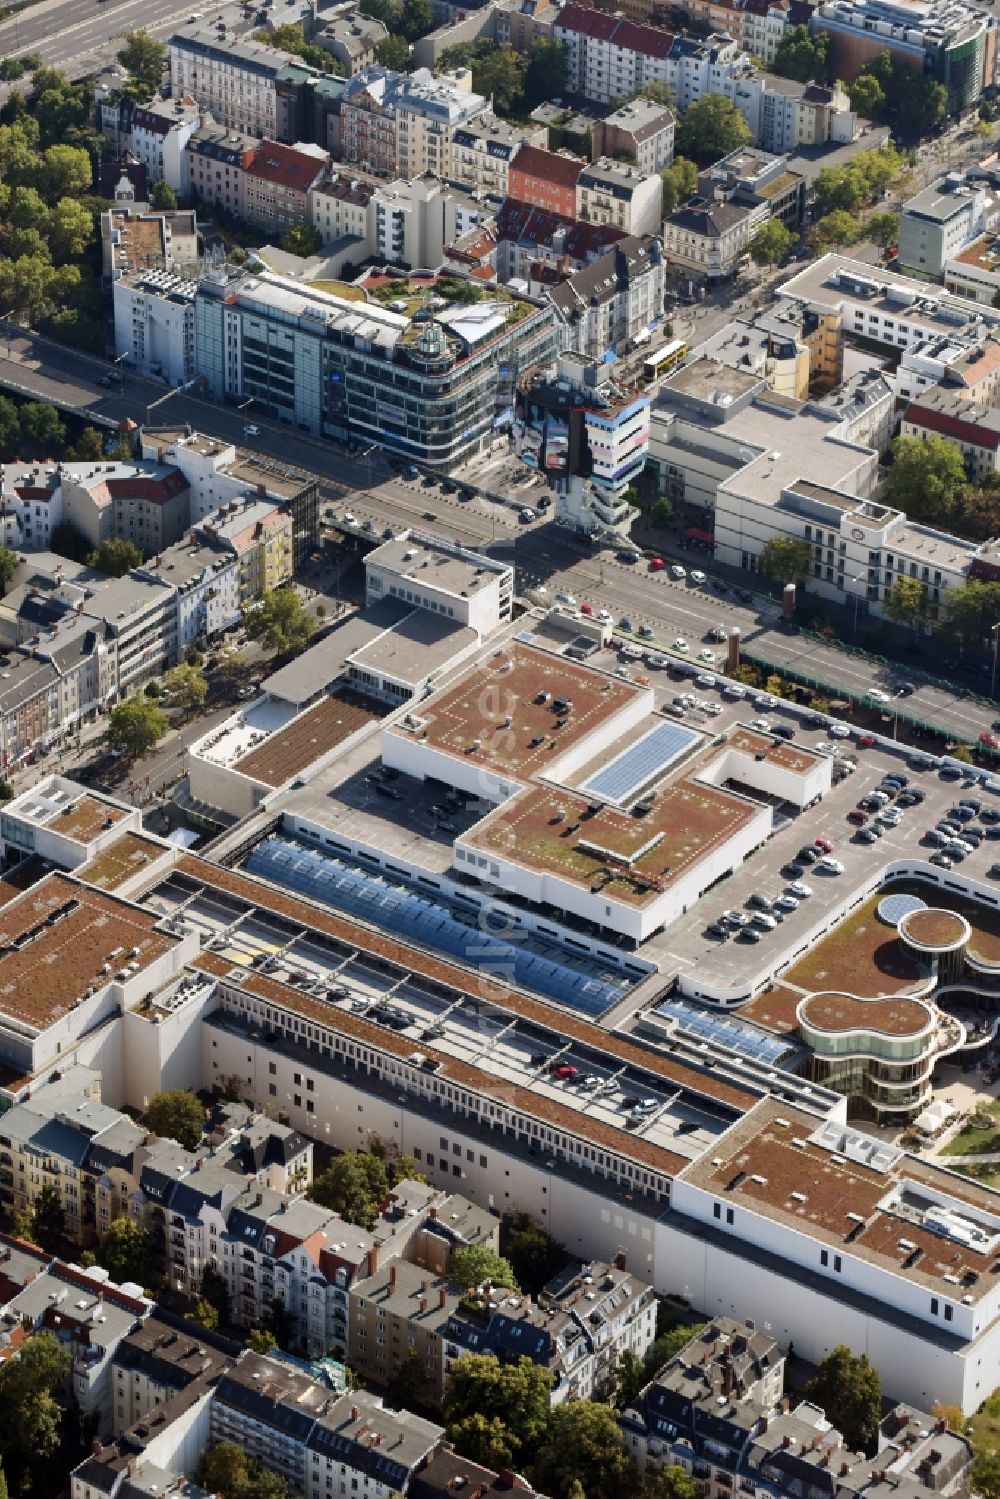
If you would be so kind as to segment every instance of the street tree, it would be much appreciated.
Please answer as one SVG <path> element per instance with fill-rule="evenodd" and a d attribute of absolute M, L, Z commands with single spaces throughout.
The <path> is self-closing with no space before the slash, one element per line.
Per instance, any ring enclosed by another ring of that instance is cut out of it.
<path fill-rule="evenodd" d="M 862 231 L 854 212 L 847 209 L 836 209 L 822 216 L 816 223 L 813 231 L 818 248 L 827 249 L 833 246 L 844 246 L 854 243 Z"/>
<path fill-rule="evenodd" d="M 707 93 L 688 108 L 676 133 L 676 147 L 678 154 L 703 165 L 715 161 L 752 140 L 752 133 L 743 116 L 732 101 L 718 93 Z"/>
<path fill-rule="evenodd" d="M 448 1427 L 449 1439 L 462 1456 L 485 1467 L 496 1470 L 508 1468 L 515 1460 L 518 1447 L 516 1439 L 502 1419 L 496 1416 L 486 1416 L 480 1412 L 473 1412 Z"/>
<path fill-rule="evenodd" d="M 757 570 L 762 575 L 784 584 L 801 581 L 809 577 L 812 571 L 813 554 L 811 546 L 802 539 L 791 537 L 772 537 L 763 547 L 758 557 Z"/>
<path fill-rule="evenodd" d="M 867 238 L 884 250 L 898 243 L 900 224 L 900 214 L 890 211 L 883 211 L 873 214 L 868 221 L 864 231 Z"/>
<path fill-rule="evenodd" d="M 61 197 L 51 211 L 48 239 L 49 247 L 54 263 L 62 263 L 82 256 L 94 235 L 94 217 L 86 206 L 70 197 Z"/>
<path fill-rule="evenodd" d="M 225 647 L 216 658 L 216 668 L 225 680 L 230 684 L 234 684 L 240 681 L 245 677 L 247 670 L 247 660 L 244 654 L 235 647 L 230 645 Z"/>
<path fill-rule="evenodd" d="M 804 1391 L 805 1398 L 819 1405 L 831 1423 L 842 1433 L 847 1447 L 855 1451 L 874 1452 L 877 1440 L 881 1410 L 882 1389 L 878 1371 L 869 1363 L 866 1355 L 855 1356 L 847 1345 L 840 1344 L 819 1364 L 815 1375 L 807 1384 Z"/>
<path fill-rule="evenodd" d="M 979 1453 L 976 1457 L 970 1474 L 972 1491 L 984 1499 L 1000 1499 L 1000 1450 L 993 1448 Z"/>
<path fill-rule="evenodd" d="M 655 503 L 650 512 L 650 521 L 653 526 L 659 529 L 664 529 L 670 526 L 674 518 L 674 509 L 672 503 L 668 497 L 662 495 Z"/>
<path fill-rule="evenodd" d="M 204 1131 L 205 1115 L 203 1106 L 195 1093 L 189 1090 L 176 1089 L 156 1093 L 151 1100 L 146 1111 L 146 1123 L 149 1129 L 159 1137 L 174 1139 L 186 1149 L 193 1151 L 201 1141 Z"/>
<path fill-rule="evenodd" d="M 954 443 L 936 434 L 931 434 L 923 438 L 899 437 L 892 444 L 892 464 L 888 475 L 887 497 L 889 504 L 903 511 L 911 519 L 943 527 L 947 526 L 956 511 L 966 484 L 966 471 L 961 451 Z"/>
<path fill-rule="evenodd" d="M 201 1298 L 212 1306 L 221 1321 L 229 1321 L 229 1304 L 228 1285 L 224 1275 L 212 1264 L 207 1264 L 202 1272 L 201 1287 Z"/>
<path fill-rule="evenodd" d="M 389 1191 L 388 1179 L 384 1162 L 377 1155 L 363 1151 L 350 1151 L 337 1156 L 328 1168 L 315 1178 L 308 1193 L 310 1199 L 340 1214 L 347 1221 L 370 1230 Z"/>
<path fill-rule="evenodd" d="M 415 42 L 429 33 L 434 23 L 432 0 L 403 0 L 402 15 L 402 30 L 408 41 Z"/>
<path fill-rule="evenodd" d="M 186 711 L 201 708 L 204 704 L 208 689 L 208 684 L 203 670 L 184 662 L 169 670 L 164 677 L 164 687 L 169 693 L 173 702 Z"/>
<path fill-rule="evenodd" d="M 894 581 L 891 589 L 884 602 L 885 612 L 892 621 L 918 631 L 926 620 L 928 609 L 928 586 L 918 579 L 901 574 Z"/>
<path fill-rule="evenodd" d="M 158 91 L 162 83 L 167 61 L 167 47 L 153 38 L 143 27 L 133 32 L 120 34 L 123 44 L 116 55 L 117 60 L 128 73 L 135 95 L 145 98 Z"/>
<path fill-rule="evenodd" d="M 771 68 L 778 75 L 804 83 L 825 81 L 828 67 L 829 35 L 825 31 L 811 34 L 807 26 L 799 25 L 792 28 L 782 39 L 776 51 Z"/>
<path fill-rule="evenodd" d="M 552 1377 L 548 1369 L 523 1356 L 517 1362 L 502 1364 L 492 1355 L 466 1354 L 453 1362 L 444 1390 L 443 1415 L 449 1438 L 455 1440 L 455 1434 L 470 1417 L 479 1416 L 484 1422 L 499 1421 L 511 1439 L 510 1461 L 519 1461 L 522 1455 L 532 1453 L 548 1428 Z"/>
<path fill-rule="evenodd" d="M 205 1298 L 199 1298 L 193 1311 L 190 1315 L 190 1320 L 199 1326 L 207 1330 L 213 1331 L 218 1329 L 220 1316 L 217 1308 Z"/>
<path fill-rule="evenodd" d="M 756 263 L 772 266 L 784 259 L 794 245 L 796 238 L 796 234 L 778 219 L 770 218 L 756 231 L 749 244 L 749 252 Z"/>
<path fill-rule="evenodd" d="M 452 1251 L 449 1263 L 449 1277 L 464 1287 L 477 1287 L 488 1281 L 497 1288 L 518 1289 L 515 1275 L 509 1261 L 487 1245 L 462 1245 Z"/>
<path fill-rule="evenodd" d="M 66 457 L 71 460 L 79 461 L 100 460 L 104 457 L 103 440 L 101 434 L 97 428 L 88 425 L 84 427 L 76 443 L 66 449 Z"/>
<path fill-rule="evenodd" d="M 128 1280 L 143 1284 L 147 1282 L 150 1272 L 150 1232 L 140 1224 L 125 1216 L 121 1216 L 112 1222 L 99 1250 L 99 1261 L 109 1272 L 113 1280 L 120 1282 Z"/>
<path fill-rule="evenodd" d="M 70 1369 L 71 1355 L 52 1334 L 45 1332 L 29 1337 L 16 1357 L 0 1364 L 0 1461 L 16 1493 L 26 1491 L 31 1476 L 55 1452 L 61 1439 L 62 1415 L 56 1396 L 61 1395 Z"/>
<path fill-rule="evenodd" d="M 945 615 L 941 629 L 945 635 L 967 647 L 976 647 L 986 642 L 989 638 L 992 627 L 1000 618 L 1000 583 L 971 578 L 963 583 L 947 589 L 944 598 Z"/>
<path fill-rule="evenodd" d="M 379 65 L 400 72 L 408 71 L 410 64 L 410 45 L 400 33 L 390 33 L 376 44 L 375 50 L 376 60 Z"/>
<path fill-rule="evenodd" d="M 250 637 L 263 643 L 268 649 L 280 652 L 300 652 L 308 642 L 314 628 L 314 621 L 304 607 L 298 594 L 292 586 L 265 591 L 258 605 L 245 614 L 245 628 Z"/>
<path fill-rule="evenodd" d="M 104 540 L 90 554 L 87 559 L 88 565 L 95 570 L 113 577 L 122 577 L 142 563 L 142 554 L 134 542 L 118 537 L 111 537 Z"/>
<path fill-rule="evenodd" d="M 927 74 L 907 72 L 899 81 L 895 100 L 897 117 L 903 129 L 916 136 L 924 136 L 943 120 L 947 108 L 948 94 L 946 87 Z"/>
<path fill-rule="evenodd" d="M 574 1480 L 578 1481 L 586 1494 L 597 1496 L 622 1492 L 630 1469 L 617 1413 L 610 1406 L 580 1399 L 552 1408 L 545 1435 L 532 1463 L 531 1472 L 536 1488 L 555 1499 L 567 1499 Z"/>

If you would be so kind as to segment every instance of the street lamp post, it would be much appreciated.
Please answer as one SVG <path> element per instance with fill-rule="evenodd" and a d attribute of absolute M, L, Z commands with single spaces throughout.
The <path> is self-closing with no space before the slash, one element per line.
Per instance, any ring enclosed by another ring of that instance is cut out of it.
<path fill-rule="evenodd" d="M 6 329 L 7 355 L 11 359 L 11 346 L 13 322 L 13 318 L 17 308 L 12 308 L 2 316 Z"/>
<path fill-rule="evenodd" d="M 860 592 L 854 593 L 854 613 L 853 618 L 852 641 L 856 639 L 860 599 Z M 867 581 L 864 575 L 858 575 L 853 577 L 849 580 L 852 584 L 861 583 Z"/>
<path fill-rule="evenodd" d="M 128 351 L 124 351 L 114 358 L 112 363 L 118 367 L 120 399 L 123 397 L 124 383 L 123 362 L 128 355 Z"/>
<path fill-rule="evenodd" d="M 991 683 L 991 696 L 995 698 L 996 694 L 997 667 L 998 657 L 998 644 L 1000 644 L 1000 620 L 992 626 L 990 633 L 993 641 L 993 657 Z"/>

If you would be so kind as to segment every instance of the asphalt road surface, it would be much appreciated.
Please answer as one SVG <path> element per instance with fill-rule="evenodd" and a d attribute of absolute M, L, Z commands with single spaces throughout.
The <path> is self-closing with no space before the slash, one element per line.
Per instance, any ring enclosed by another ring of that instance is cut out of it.
<path fill-rule="evenodd" d="M 153 35 L 162 40 L 197 7 L 189 0 L 43 0 L 0 25 L 0 57 L 21 54 L 28 51 L 40 54 L 47 65 L 59 67 L 71 78 L 80 78 L 117 49 L 108 43 L 119 33 L 144 27 Z"/>

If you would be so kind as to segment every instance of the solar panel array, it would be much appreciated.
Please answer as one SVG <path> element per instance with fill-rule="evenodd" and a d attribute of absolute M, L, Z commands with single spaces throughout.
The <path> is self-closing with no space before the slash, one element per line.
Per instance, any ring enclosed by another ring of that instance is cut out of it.
<path fill-rule="evenodd" d="M 658 1007 L 655 1013 L 675 1020 L 682 1031 L 723 1046 L 744 1056 L 766 1064 L 774 1064 L 794 1048 L 785 1040 L 771 1036 L 731 1017 L 724 1017 L 690 1007 L 678 1001 L 668 1001 Z"/>
<path fill-rule="evenodd" d="M 900 921 L 912 912 L 926 908 L 926 902 L 917 896 L 901 892 L 884 897 L 879 903 L 876 912 L 878 918 L 888 926 L 897 927 Z"/>
<path fill-rule="evenodd" d="M 629 992 L 629 984 L 592 977 L 532 950 L 527 943 L 504 941 L 482 930 L 476 913 L 463 920 L 461 914 L 375 874 L 283 838 L 271 837 L 256 845 L 246 862 L 247 870 L 285 888 L 295 890 L 402 939 L 411 941 L 497 979 L 535 992 L 593 1017 L 601 1014 Z"/>
<path fill-rule="evenodd" d="M 701 738 L 698 732 L 672 722 L 664 722 L 653 729 L 589 778 L 580 788 L 585 793 L 619 803 L 649 783 Z"/>

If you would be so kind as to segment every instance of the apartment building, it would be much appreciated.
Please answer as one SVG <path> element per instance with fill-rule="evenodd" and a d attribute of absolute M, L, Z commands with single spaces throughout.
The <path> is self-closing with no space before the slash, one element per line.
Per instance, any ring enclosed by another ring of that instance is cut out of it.
<path fill-rule="evenodd" d="M 109 283 L 128 272 L 162 270 L 173 271 L 186 276 L 197 275 L 199 262 L 197 217 L 192 210 L 175 210 L 159 213 L 143 213 L 132 204 L 116 207 L 101 214 L 100 221 L 103 273 Z"/>
<path fill-rule="evenodd" d="M 21 1323 L 32 1331 L 51 1333 L 72 1358 L 65 1396 L 75 1402 L 81 1418 L 91 1424 L 98 1438 L 110 1435 L 114 1356 L 122 1340 L 138 1329 L 154 1310 L 154 1302 L 145 1296 L 139 1286 L 129 1281 L 119 1284 L 110 1279 L 108 1272 L 97 1266 L 86 1269 L 56 1259 L 5 1303 L 3 1310 L 7 1322 Z"/>
<path fill-rule="evenodd" d="M 189 95 L 184 94 L 166 99 L 155 96 L 144 105 L 129 102 L 122 107 L 125 118 L 118 138 L 146 168 L 149 184 L 163 180 L 178 194 L 187 193 L 187 181 L 184 168 L 185 149 L 191 137 L 205 122 L 203 105 Z"/>
<path fill-rule="evenodd" d="M 513 586 L 513 567 L 431 534 L 412 529 L 377 546 L 365 559 L 366 603 L 371 606 L 389 598 L 435 613 L 474 629 L 482 642 L 503 622 L 511 618 Z"/>
<path fill-rule="evenodd" d="M 358 170 L 335 169 L 308 191 L 308 221 L 320 234 L 324 245 L 330 246 L 343 239 L 356 239 L 366 247 L 371 237 L 372 202 L 378 183 L 377 179 L 364 175 Z"/>
<path fill-rule="evenodd" d="M 630 164 L 616 161 L 608 157 L 600 157 L 583 167 L 576 184 L 576 216 L 580 221 L 614 227 L 629 235 L 654 235 L 660 229 L 662 210 L 662 185 L 658 174 L 643 172 Z"/>
<path fill-rule="evenodd" d="M 413 179 L 427 172 L 439 177 L 450 177 L 451 144 L 454 132 L 487 111 L 487 99 L 471 91 L 471 75 L 466 71 L 438 78 L 424 67 L 407 76 L 382 67 L 364 69 L 347 84 L 341 103 L 341 148 L 344 161 L 356 163 L 379 176 Z"/>
<path fill-rule="evenodd" d="M 293 577 L 294 565 L 293 517 L 290 510 L 267 499 L 257 500 L 245 499 L 232 501 L 214 517 L 201 522 L 197 532 L 214 549 L 229 552 L 235 556 L 238 572 L 240 609 Z"/>
<path fill-rule="evenodd" d="M 319 148 L 295 147 L 264 139 L 244 173 L 244 215 L 247 220 L 279 238 L 291 227 L 309 222 L 309 194 L 325 178 L 329 165 L 329 156 Z"/>
<path fill-rule="evenodd" d="M 810 22 L 811 30 L 829 33 L 837 49 L 838 68 L 845 81 L 852 81 L 865 63 L 884 51 L 912 72 L 926 73 L 947 88 L 949 113 L 958 113 L 976 104 L 985 85 L 993 83 L 996 49 L 996 28 L 993 18 L 961 0 L 936 0 L 917 11 L 898 0 L 825 0 L 816 7 Z"/>
<path fill-rule="evenodd" d="M 642 1478 L 665 1467 L 680 1466 L 706 1484 L 706 1494 L 730 1492 L 750 1440 L 767 1429 L 782 1407 L 786 1356 L 770 1333 L 724 1315 L 712 1318 L 630 1403 L 622 1417 L 622 1430 L 629 1458 Z"/>
<path fill-rule="evenodd" d="M 428 174 L 409 182 L 401 179 L 378 186 L 372 196 L 372 214 L 369 221 L 368 246 L 373 254 L 396 266 L 435 269 L 444 264 L 445 246 L 491 221 L 492 207 L 465 189 L 444 183 Z"/>
<path fill-rule="evenodd" d="M 145 556 L 177 543 L 190 524 L 190 490 L 182 473 L 172 467 L 155 464 L 109 462 L 61 465 L 62 515 L 95 549 L 103 541 L 116 537 L 132 541 Z"/>
<path fill-rule="evenodd" d="M 511 165 L 509 173 L 508 196 L 517 203 L 528 205 L 570 219 L 577 218 L 577 182 L 584 163 L 579 159 L 567 153 L 549 151 L 532 145 L 522 147 Z"/>
<path fill-rule="evenodd" d="M 451 136 L 450 162 L 446 174 L 451 181 L 462 184 L 475 192 L 501 200 L 509 194 L 511 164 L 525 145 L 544 144 L 548 134 L 543 127 L 527 131 L 495 116 L 488 108 L 475 118 L 455 128 Z"/>
<path fill-rule="evenodd" d="M 208 544 L 192 534 L 150 558 L 143 569 L 145 574 L 174 588 L 177 611 L 177 648 L 180 656 L 198 642 L 208 643 L 238 623 L 241 617 L 239 582 L 239 562 L 235 553 Z"/>
<path fill-rule="evenodd" d="M 922 439 L 929 435 L 940 436 L 955 445 L 961 451 L 971 482 L 983 483 L 985 476 L 997 473 L 1000 463 L 1000 412 L 996 407 L 986 408 L 967 399 L 958 391 L 944 387 L 933 387 L 909 403 L 904 412 L 900 430 L 902 436 Z"/>
<path fill-rule="evenodd" d="M 633 97 L 646 82 L 672 82 L 668 60 L 674 41 L 673 32 L 615 16 L 570 1 L 560 11 L 553 28 L 553 37 L 566 46 L 568 69 L 568 91 L 606 105 L 613 100 Z"/>
<path fill-rule="evenodd" d="M 138 1422 L 168 1404 L 174 1397 L 206 1383 L 214 1384 L 223 1373 L 232 1369 L 236 1361 L 234 1347 L 228 1341 L 157 1306 L 147 1319 L 120 1341 L 112 1357 L 111 1405 L 111 1428 L 114 1439 L 119 1439 Z"/>
<path fill-rule="evenodd" d="M 669 262 L 699 280 L 714 281 L 735 275 L 748 255 L 750 242 L 757 230 L 770 217 L 766 203 L 752 205 L 735 201 L 719 202 L 702 197 L 693 197 L 665 218 L 663 224 L 663 240 L 664 252 Z"/>
<path fill-rule="evenodd" d="M 545 290 L 545 294 L 559 315 L 561 351 L 599 360 L 610 350 L 620 355 L 628 350 L 636 335 L 654 326 L 663 313 L 665 267 L 659 240 L 651 236 L 628 235 L 591 264 Z"/>
<path fill-rule="evenodd" d="M 209 123 L 200 125 L 190 136 L 183 153 L 183 189 L 207 208 L 218 207 L 237 218 L 243 218 L 246 212 L 245 193 L 246 172 L 252 163 L 260 142 L 256 136 L 242 133 L 231 127 Z"/>
<path fill-rule="evenodd" d="M 313 41 L 329 53 L 342 65 L 345 77 L 352 77 L 365 68 L 375 64 L 377 45 L 387 37 L 388 31 L 382 22 L 359 11 L 353 1 L 338 5 L 325 15 L 323 23 L 316 30 Z"/>
<path fill-rule="evenodd" d="M 114 334 L 115 346 L 126 358 L 128 365 L 146 377 L 162 380 L 171 386 L 179 386 L 194 378 L 196 371 L 195 301 L 197 282 L 164 270 L 150 270 L 120 275 L 113 283 Z"/>
<path fill-rule="evenodd" d="M 741 147 L 702 171 L 698 179 L 698 193 L 703 200 L 728 203 L 755 208 L 765 204 L 769 217 L 778 219 L 797 233 L 804 222 L 807 185 L 805 175 L 790 169 L 788 157 L 767 152 L 755 147 Z"/>
<path fill-rule="evenodd" d="M 292 1491 L 311 1499 L 326 1499 L 330 1493 L 362 1492 L 372 1499 L 385 1499 L 405 1490 L 413 1473 L 439 1448 L 443 1429 L 409 1412 L 386 1410 L 380 1398 L 359 1389 L 340 1396 L 309 1378 L 301 1368 L 275 1355 L 261 1356 L 248 1353 L 219 1378 L 211 1410 L 211 1441 L 234 1441 L 251 1457 L 285 1479 Z"/>
<path fill-rule="evenodd" d="M 658 173 L 671 164 L 674 152 L 675 117 L 669 107 L 641 98 L 635 98 L 593 124 L 593 149 L 595 157 L 630 158 L 643 173 Z"/>
<path fill-rule="evenodd" d="M 285 140 L 289 138 L 289 121 L 278 95 L 277 78 L 283 68 L 294 61 L 293 55 L 263 43 L 231 37 L 219 38 L 214 30 L 194 21 L 169 37 L 170 91 L 173 98 L 189 96 L 221 126 L 241 131 L 259 139 Z"/>
<path fill-rule="evenodd" d="M 222 272 L 201 282 L 195 305 L 199 370 L 215 398 L 255 399 L 256 409 L 309 431 L 341 441 L 378 442 L 400 455 L 446 469 L 491 442 L 495 416 L 511 403 L 511 370 L 518 361 L 537 360 L 555 347 L 554 314 L 528 298 L 453 305 L 429 323 L 414 323 L 400 313 L 371 303 L 361 309 L 356 302 L 268 273 L 235 276 Z M 365 339 L 354 336 L 364 326 Z"/>

